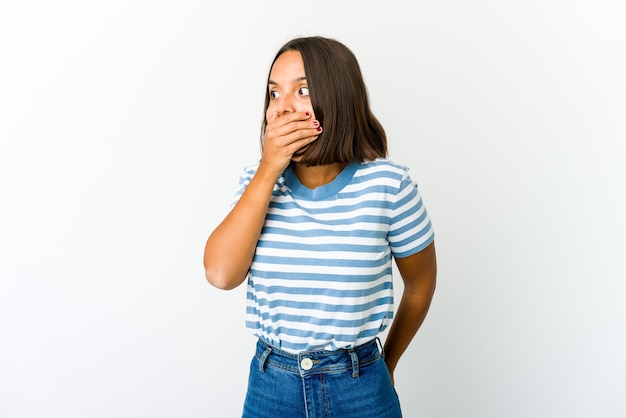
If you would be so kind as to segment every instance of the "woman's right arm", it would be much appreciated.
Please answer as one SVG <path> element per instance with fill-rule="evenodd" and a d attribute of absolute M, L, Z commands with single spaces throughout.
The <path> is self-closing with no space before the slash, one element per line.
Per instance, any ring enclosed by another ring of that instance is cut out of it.
<path fill-rule="evenodd" d="M 266 128 L 263 155 L 257 171 L 240 198 L 231 211 L 212 233 L 207 240 L 204 253 L 204 267 L 207 280 L 215 287 L 226 290 L 234 289 L 245 280 L 253 258 L 266 215 L 273 189 L 279 176 L 289 164 L 294 153 L 316 139 L 319 134 L 317 126 L 313 124 L 307 112 L 295 112 L 279 117 L 275 114 L 271 117 Z"/>
<path fill-rule="evenodd" d="M 255 251 L 257 242 L 263 226 L 270 199 L 277 177 L 260 166 L 237 203 L 223 221 L 212 233 L 207 241 L 204 254 L 204 263 L 206 278 L 215 287 L 226 290 L 234 289 L 245 279 Z"/>

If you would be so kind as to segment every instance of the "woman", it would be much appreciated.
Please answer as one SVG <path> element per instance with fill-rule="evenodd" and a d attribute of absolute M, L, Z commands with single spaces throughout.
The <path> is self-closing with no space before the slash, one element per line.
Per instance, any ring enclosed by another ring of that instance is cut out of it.
<path fill-rule="evenodd" d="M 393 384 L 393 373 L 400 358 L 420 326 L 428 310 L 435 286 L 436 266 L 433 229 L 415 184 L 408 175 L 407 169 L 386 159 L 387 147 L 385 132 L 370 110 L 366 89 L 356 58 L 349 49 L 337 41 L 321 37 L 296 38 L 283 46 L 274 58 L 268 79 L 262 135 L 263 152 L 260 163 L 245 170 L 232 210 L 208 238 L 203 261 L 208 282 L 221 289 L 234 289 L 247 278 L 247 327 L 259 340 L 251 365 L 243 416 L 256 418 L 299 417 L 401 417 L 400 405 Z M 378 334 L 387 328 L 393 316 L 392 257 L 405 283 L 401 301 L 383 347 L 379 347 Z"/>

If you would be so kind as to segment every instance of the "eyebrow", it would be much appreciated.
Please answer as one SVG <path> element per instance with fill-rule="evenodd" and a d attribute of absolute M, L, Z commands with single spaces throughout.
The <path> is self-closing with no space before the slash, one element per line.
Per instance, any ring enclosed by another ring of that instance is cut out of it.
<path fill-rule="evenodd" d="M 308 79 L 304 76 L 300 76 L 302 77 L 296 77 L 298 78 L 294 79 L 295 82 L 304 81 L 305 81 Z M 268 80 L 268 85 L 278 85 L 278 83 L 272 80 Z"/>

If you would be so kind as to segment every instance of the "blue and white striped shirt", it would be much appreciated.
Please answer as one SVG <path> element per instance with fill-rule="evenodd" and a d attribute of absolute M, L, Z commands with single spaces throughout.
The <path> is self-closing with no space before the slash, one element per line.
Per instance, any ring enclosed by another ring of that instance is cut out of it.
<path fill-rule="evenodd" d="M 435 239 L 432 226 L 416 185 L 409 176 L 407 168 L 384 159 L 349 165 L 330 183 L 311 190 L 300 183 L 291 166 L 277 181 L 248 276 L 246 326 L 257 337 L 288 352 L 348 348 L 368 342 L 388 326 L 393 316 L 392 257 L 405 257 L 421 251 Z M 237 201 L 256 172 L 257 165 L 247 168 L 240 180 L 240 188 L 236 196 Z"/>

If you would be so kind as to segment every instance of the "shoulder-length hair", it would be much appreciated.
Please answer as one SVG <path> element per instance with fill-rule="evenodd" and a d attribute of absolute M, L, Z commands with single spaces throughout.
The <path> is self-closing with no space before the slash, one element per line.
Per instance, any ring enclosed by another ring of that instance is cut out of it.
<path fill-rule="evenodd" d="M 285 52 L 293 50 L 299 52 L 302 57 L 312 105 L 315 116 L 323 128 L 319 138 L 309 145 L 300 162 L 308 166 L 326 165 L 334 163 L 349 164 L 355 162 L 364 162 L 387 156 L 387 143 L 385 131 L 370 109 L 368 94 L 357 59 L 349 48 L 335 40 L 317 36 L 313 37 L 296 38 L 286 43 L 277 53 L 270 68 L 270 72 L 277 58 Z M 267 123 L 265 116 L 270 100 L 269 91 L 266 90 L 263 122 L 261 132 L 261 146 Z"/>

